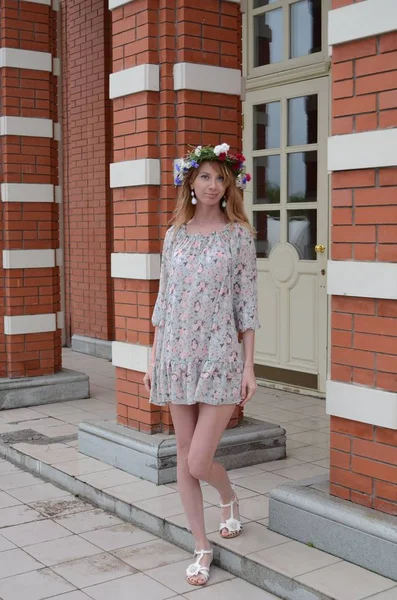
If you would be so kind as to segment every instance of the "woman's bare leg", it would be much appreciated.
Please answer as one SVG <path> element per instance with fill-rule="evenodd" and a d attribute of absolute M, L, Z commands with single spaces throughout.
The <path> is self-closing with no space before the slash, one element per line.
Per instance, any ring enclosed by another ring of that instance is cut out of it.
<path fill-rule="evenodd" d="M 213 460 L 219 442 L 229 422 L 236 405 L 224 405 L 216 406 L 203 403 L 199 405 L 199 414 L 192 441 L 191 442 L 188 461 L 190 474 L 194 477 L 208 482 L 211 485 L 218 490 L 222 504 L 227 504 L 233 499 L 234 493 L 227 472 L 221 463 Z M 231 508 L 224 508 L 222 511 L 222 522 L 230 518 Z M 238 507 L 234 504 L 234 516 L 238 518 Z M 227 529 L 223 531 L 227 535 Z"/>
<path fill-rule="evenodd" d="M 206 549 L 210 549 L 210 545 L 205 531 L 205 527 L 203 507 L 203 498 L 199 480 L 190 474 L 188 466 L 188 458 L 191 444 L 198 418 L 198 405 L 176 405 L 170 404 L 170 408 L 176 436 L 177 450 L 177 473 L 178 487 L 185 513 L 194 538 L 197 550 Z M 204 555 L 203 559 L 199 562 L 203 566 L 209 566 L 212 558 L 208 555 Z M 190 578 L 200 584 L 205 579 L 200 575 Z"/>

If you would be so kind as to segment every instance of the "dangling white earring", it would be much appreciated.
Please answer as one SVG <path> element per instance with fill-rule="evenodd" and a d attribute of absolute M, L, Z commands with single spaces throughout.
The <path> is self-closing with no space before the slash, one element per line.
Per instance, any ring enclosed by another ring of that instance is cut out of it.
<path fill-rule="evenodd" d="M 225 198 L 224 198 L 222 203 L 222 207 L 225 208 L 226 208 L 227 203 Z"/>
<path fill-rule="evenodd" d="M 192 197 L 191 202 L 194 206 L 195 205 L 197 204 L 197 200 L 195 196 L 194 190 L 191 190 L 191 195 Z"/>

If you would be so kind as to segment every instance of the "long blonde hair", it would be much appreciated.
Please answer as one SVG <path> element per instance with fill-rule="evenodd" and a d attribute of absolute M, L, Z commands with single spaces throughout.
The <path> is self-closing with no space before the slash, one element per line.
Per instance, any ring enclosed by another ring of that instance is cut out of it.
<path fill-rule="evenodd" d="M 237 187 L 235 177 L 232 171 L 226 164 L 219 161 L 206 161 L 216 168 L 223 177 L 225 188 L 224 198 L 226 201 L 226 208 L 222 207 L 223 198 L 220 202 L 220 208 L 227 218 L 229 223 L 238 223 L 246 227 L 254 237 L 256 233 L 249 221 L 243 206 L 243 196 L 241 190 Z M 198 174 L 201 167 L 206 162 L 200 163 L 200 168 L 192 168 L 184 180 L 178 195 L 176 207 L 174 211 L 171 223 L 177 230 L 192 219 L 195 213 L 195 207 L 191 202 L 191 189 Z"/>

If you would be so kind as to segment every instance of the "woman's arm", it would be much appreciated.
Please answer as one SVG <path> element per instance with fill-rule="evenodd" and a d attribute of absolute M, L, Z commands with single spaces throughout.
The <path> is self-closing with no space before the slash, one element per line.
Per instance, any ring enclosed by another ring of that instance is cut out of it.
<path fill-rule="evenodd" d="M 156 354 L 156 350 L 158 333 L 158 327 L 155 327 L 154 341 L 153 342 L 151 353 L 150 362 L 149 366 L 152 367 L 154 367 Z"/>
<path fill-rule="evenodd" d="M 254 355 L 255 335 L 255 331 L 251 329 L 248 329 L 241 334 L 242 336 L 244 352 L 244 368 L 249 367 L 254 368 Z"/>
<path fill-rule="evenodd" d="M 243 406 L 250 400 L 256 391 L 257 385 L 254 369 L 254 355 L 255 331 L 251 329 L 248 329 L 242 333 L 244 353 L 244 367 L 241 390 L 241 400 L 240 405 Z"/>

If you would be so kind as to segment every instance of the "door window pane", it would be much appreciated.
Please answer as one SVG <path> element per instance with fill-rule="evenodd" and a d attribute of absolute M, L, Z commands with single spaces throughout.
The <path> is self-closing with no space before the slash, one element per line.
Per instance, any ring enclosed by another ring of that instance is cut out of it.
<path fill-rule="evenodd" d="M 268 6 L 268 5 L 273 4 L 279 1 L 280 0 L 254 0 L 254 5 L 253 7 L 254 9 Z"/>
<path fill-rule="evenodd" d="M 254 149 L 257 150 L 259 149 L 280 148 L 280 121 L 281 115 L 280 102 L 272 102 L 267 104 L 255 105 L 254 108 Z"/>
<path fill-rule="evenodd" d="M 317 151 L 311 151 L 309 152 L 294 153 L 288 155 L 288 202 L 313 202 L 317 201 Z"/>
<path fill-rule="evenodd" d="M 284 59 L 283 52 L 283 10 L 279 8 L 254 17 L 254 67 L 280 62 Z"/>
<path fill-rule="evenodd" d="M 291 5 L 290 10 L 290 20 L 291 24 L 290 39 L 290 58 L 294 58 L 311 54 L 321 51 L 321 35 L 322 31 L 321 22 L 321 0 L 302 0 Z"/>
<path fill-rule="evenodd" d="M 288 100 L 288 146 L 311 144 L 317 143 L 318 125 L 318 99 L 317 95 L 294 98 Z"/>
<path fill-rule="evenodd" d="M 254 174 L 255 178 L 254 185 L 254 204 L 280 203 L 280 155 L 274 155 L 272 156 L 258 157 L 254 159 Z"/>
<path fill-rule="evenodd" d="M 301 260 L 316 260 L 315 246 L 317 242 L 317 210 L 313 209 L 307 210 L 288 210 L 288 242 L 295 247 Z"/>
<path fill-rule="evenodd" d="M 280 211 L 253 211 L 253 223 L 254 227 L 257 232 L 257 236 L 255 242 L 256 244 L 257 258 L 268 258 L 269 255 L 273 247 L 280 242 Z"/>

